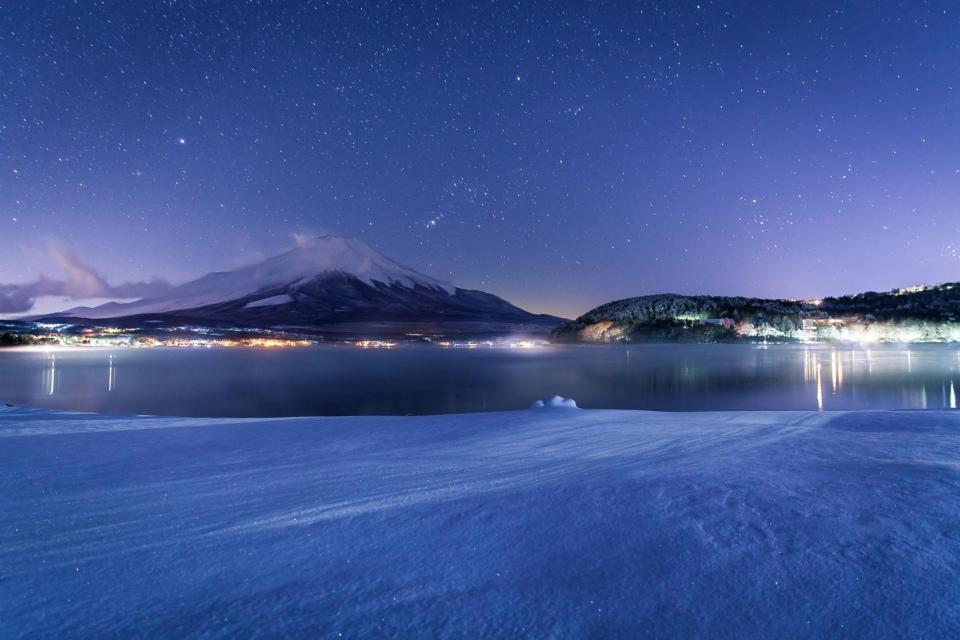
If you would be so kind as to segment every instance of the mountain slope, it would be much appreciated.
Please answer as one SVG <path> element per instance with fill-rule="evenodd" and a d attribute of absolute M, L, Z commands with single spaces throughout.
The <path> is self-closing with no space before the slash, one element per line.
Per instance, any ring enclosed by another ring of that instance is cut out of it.
<path fill-rule="evenodd" d="M 126 303 L 110 303 L 93 308 L 76 308 L 54 315 L 61 318 L 162 320 L 227 323 L 244 326 L 313 328 L 358 323 L 393 324 L 410 331 L 420 326 L 442 330 L 444 323 L 473 323 L 479 331 L 522 328 L 525 324 L 536 330 L 550 330 L 562 321 L 556 318 L 531 314 L 492 294 L 458 288 L 425 275 L 389 259 L 356 239 L 323 235 L 285 253 L 233 271 L 212 273 L 174 288 L 163 296 Z"/>

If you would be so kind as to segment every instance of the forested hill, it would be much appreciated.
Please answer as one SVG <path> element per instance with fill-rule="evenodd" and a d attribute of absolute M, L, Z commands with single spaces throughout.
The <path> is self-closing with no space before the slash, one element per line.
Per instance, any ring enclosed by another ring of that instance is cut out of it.
<path fill-rule="evenodd" d="M 930 286 L 920 286 L 880 293 L 872 292 L 813 300 L 771 299 L 717 296 L 692 296 L 665 294 L 635 297 L 604 304 L 561 326 L 553 334 L 553 339 L 560 342 L 651 341 L 731 341 L 757 337 L 793 340 L 936 341 L 960 340 L 960 282 Z"/>

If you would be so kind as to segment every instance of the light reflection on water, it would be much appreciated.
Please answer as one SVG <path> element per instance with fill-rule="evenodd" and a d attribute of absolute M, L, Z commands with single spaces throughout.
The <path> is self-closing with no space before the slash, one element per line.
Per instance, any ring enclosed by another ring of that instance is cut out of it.
<path fill-rule="evenodd" d="M 401 347 L 388 351 L 370 351 L 344 346 L 275 351 L 256 349 L 67 350 L 51 352 L 0 350 L 0 401 L 18 405 L 131 414 L 214 416 L 252 416 L 441 413 L 525 408 L 535 399 L 557 394 L 576 398 L 580 406 L 598 408 L 677 410 L 750 410 L 755 409 L 838 410 L 872 408 L 956 409 L 960 374 L 960 349 L 955 345 L 931 345 L 854 347 L 771 345 L 761 349 L 751 345 L 634 345 L 626 346 L 562 346 L 528 350 L 448 350 L 426 347 Z"/>
<path fill-rule="evenodd" d="M 116 369 L 114 365 L 114 356 L 112 353 L 108 355 L 108 374 L 107 391 L 112 393 L 116 378 Z"/>
<path fill-rule="evenodd" d="M 46 361 L 41 380 L 41 392 L 49 396 L 53 396 L 56 390 L 56 380 L 57 376 L 56 361 L 56 353 L 50 353 L 46 355 Z"/>

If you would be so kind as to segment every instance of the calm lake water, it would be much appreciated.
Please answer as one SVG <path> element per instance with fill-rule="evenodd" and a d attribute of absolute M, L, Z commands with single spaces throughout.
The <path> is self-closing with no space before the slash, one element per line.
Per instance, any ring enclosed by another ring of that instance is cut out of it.
<path fill-rule="evenodd" d="M 252 349 L 79 349 L 50 351 L 0 350 L 0 401 L 16 405 L 114 413 L 195 416 L 278 416 L 366 414 L 417 414 L 524 409 L 534 400 L 557 394 L 575 398 L 582 407 L 669 410 L 834 410 L 872 408 L 956 408 L 960 385 L 960 347 L 952 345 L 861 347 L 718 345 L 620 345 L 616 346 L 562 346 L 531 349 L 447 349 L 413 346 L 384 350 L 363 350 L 344 345 L 280 350 Z"/>

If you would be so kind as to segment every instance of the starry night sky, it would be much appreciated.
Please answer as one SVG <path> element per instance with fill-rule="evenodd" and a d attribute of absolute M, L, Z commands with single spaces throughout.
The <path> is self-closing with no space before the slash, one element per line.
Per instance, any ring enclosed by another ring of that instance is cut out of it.
<path fill-rule="evenodd" d="M 659 292 L 807 297 L 960 279 L 960 6 L 955 2 L 638 2 L 478 3 L 42 2 L 0 5 L 0 283 L 22 283 L 60 274 L 50 248 L 69 251 L 114 284 L 158 276 L 177 283 L 212 270 L 236 267 L 293 246 L 295 234 L 334 233 L 358 237 L 400 262 L 464 287 L 488 290 L 532 310 L 573 316 L 609 299 Z"/>

